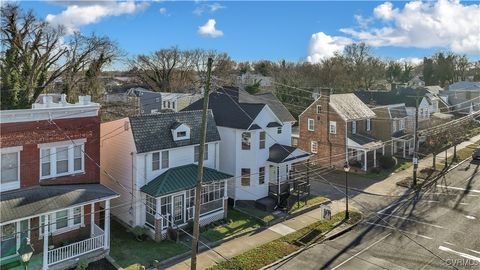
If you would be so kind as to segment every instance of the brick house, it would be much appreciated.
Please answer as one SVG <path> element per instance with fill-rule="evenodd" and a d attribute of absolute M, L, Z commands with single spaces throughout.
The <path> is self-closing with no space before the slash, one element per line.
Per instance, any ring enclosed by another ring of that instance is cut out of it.
<path fill-rule="evenodd" d="M 373 129 L 372 120 L 375 116 L 375 113 L 353 94 L 331 94 L 331 89 L 322 89 L 319 98 L 313 102 L 310 106 L 299 115 L 299 132 L 298 147 L 303 150 L 313 153 L 310 162 L 325 166 L 340 167 L 344 165 L 345 161 L 349 162 L 350 166 L 366 171 L 371 167 L 377 167 L 377 152 L 384 153 L 384 144 L 379 140 L 372 137 Z"/>
<path fill-rule="evenodd" d="M 33 104 L 32 109 L 25 109 L 1 111 L 0 131 L 1 139 L 1 192 L 0 196 L 1 256 L 2 265 L 8 264 L 15 265 L 18 260 L 18 248 L 28 237 L 35 250 L 30 268 L 55 269 L 73 267 L 79 256 L 90 256 L 101 257 L 109 251 L 109 200 L 119 196 L 111 190 L 100 184 L 100 170 L 97 165 L 100 161 L 100 151 L 99 147 L 100 129 L 99 104 L 90 102 L 90 96 L 81 96 L 78 103 L 73 104 L 67 103 L 64 94 L 59 102 L 54 103 L 51 96 L 44 96 L 42 102 Z"/>

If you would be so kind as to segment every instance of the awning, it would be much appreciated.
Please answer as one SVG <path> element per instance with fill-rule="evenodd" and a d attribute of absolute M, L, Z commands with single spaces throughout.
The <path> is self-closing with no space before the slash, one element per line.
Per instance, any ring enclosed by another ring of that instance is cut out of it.
<path fill-rule="evenodd" d="M 295 147 L 285 145 L 277 144 L 273 144 L 269 149 L 269 158 L 267 161 L 275 163 L 281 163 L 296 160 L 300 161 L 307 160 L 310 155 L 310 154 L 306 152 Z"/>
<path fill-rule="evenodd" d="M 0 223 L 4 223 L 24 218 L 36 216 L 43 214 L 92 202 L 105 200 L 115 198 L 119 196 L 118 194 L 106 187 L 100 184 L 83 184 L 79 185 L 55 185 L 41 186 L 39 185 L 1 193 L 0 204 L 1 215 L 0 216 Z"/>
<path fill-rule="evenodd" d="M 169 169 L 159 176 L 155 178 L 141 188 L 141 191 L 154 197 L 158 197 L 164 195 L 180 191 L 194 188 L 196 184 L 198 172 L 198 165 L 194 164 L 190 164 Z M 206 167 L 204 167 L 203 174 L 203 183 L 208 183 L 225 180 L 234 176 Z"/>
<path fill-rule="evenodd" d="M 348 148 L 352 148 L 357 149 L 366 150 L 368 151 L 377 149 L 383 147 L 384 143 L 379 140 L 377 140 L 371 137 L 364 135 L 355 134 L 351 134 L 348 138 L 347 143 Z"/>

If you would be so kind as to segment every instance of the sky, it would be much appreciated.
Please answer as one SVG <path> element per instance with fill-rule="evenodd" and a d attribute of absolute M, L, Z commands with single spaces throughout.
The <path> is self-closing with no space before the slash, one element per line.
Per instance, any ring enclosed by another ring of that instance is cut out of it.
<path fill-rule="evenodd" d="M 48 1 L 19 1 L 20 5 L 26 9 L 33 9 L 38 16 L 53 24 L 64 24 L 69 34 L 78 31 L 87 34 L 94 32 L 100 35 L 106 35 L 117 42 L 122 49 L 130 56 L 141 54 L 147 54 L 159 49 L 177 46 L 182 49 L 205 48 L 228 53 L 236 61 L 253 61 L 265 59 L 276 61 L 280 60 L 317 62 L 332 56 L 337 51 L 341 51 L 348 44 L 354 42 L 365 42 L 370 45 L 374 53 L 384 58 L 405 59 L 415 62 L 438 51 L 450 51 L 466 55 L 473 60 L 480 60 L 480 6 L 479 2 L 439 1 L 422 2 L 418 1 L 405 2 L 397 1 L 390 2 L 376 1 L 265 1 L 261 2 L 247 1 L 118 1 L 114 0 L 92 1 L 75 1 L 52 0 Z"/>

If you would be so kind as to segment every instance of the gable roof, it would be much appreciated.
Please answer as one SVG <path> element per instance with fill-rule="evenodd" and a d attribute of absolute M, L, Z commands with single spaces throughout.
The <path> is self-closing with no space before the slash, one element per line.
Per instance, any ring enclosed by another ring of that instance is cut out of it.
<path fill-rule="evenodd" d="M 269 149 L 269 157 L 267 161 L 269 161 L 275 163 L 281 163 L 297 159 L 305 158 L 310 156 L 310 154 L 306 152 L 295 147 L 274 143 Z"/>
<path fill-rule="evenodd" d="M 403 104 L 399 106 L 387 106 L 388 109 L 390 113 L 392 119 L 393 118 L 403 118 L 407 117 L 407 113 L 406 108 L 404 104 Z"/>
<path fill-rule="evenodd" d="M 164 195 L 188 189 L 194 188 L 196 184 L 198 172 L 198 165 L 194 164 L 190 164 L 169 169 L 159 176 L 155 178 L 140 189 L 141 191 L 154 197 L 158 197 Z M 203 168 L 203 183 L 207 183 L 224 180 L 234 176 L 206 167 Z"/>
<path fill-rule="evenodd" d="M 468 90 L 479 91 L 480 89 L 480 82 L 461 81 L 457 82 L 456 82 L 448 86 L 448 90 L 451 91 L 461 91 Z"/>
<path fill-rule="evenodd" d="M 273 94 L 269 93 L 256 95 L 252 95 L 247 92 L 236 87 L 222 87 L 209 95 L 209 107 L 215 116 L 216 125 L 221 126 L 242 129 L 248 129 L 253 121 L 265 106 L 268 105 L 275 115 L 283 122 L 295 121 L 295 119 L 277 98 Z M 196 110 L 203 108 L 203 98 L 183 109 L 183 111 Z"/>
<path fill-rule="evenodd" d="M 336 94 L 330 95 L 330 105 L 345 121 L 366 119 L 375 117 L 375 113 L 356 96 L 351 93 L 346 94 Z"/>
<path fill-rule="evenodd" d="M 395 104 L 404 103 L 406 107 L 416 107 L 415 95 L 424 96 L 428 92 L 426 89 L 418 88 L 417 89 L 411 88 L 400 88 L 395 90 L 389 91 L 364 91 L 366 90 L 356 91 L 354 94 L 366 104 L 371 106 L 390 105 Z"/>
<path fill-rule="evenodd" d="M 191 145 L 195 145 L 200 143 L 200 124 L 202 120 L 202 110 L 196 110 L 196 111 L 174 112 L 129 117 L 131 127 L 137 153 L 142 153 Z M 220 136 L 218 132 L 212 112 L 209 111 L 208 116 L 206 137 L 205 139 L 206 143 L 220 140 Z M 174 141 L 171 130 L 173 127 L 177 127 L 182 124 L 184 124 L 190 127 L 190 139 Z"/>

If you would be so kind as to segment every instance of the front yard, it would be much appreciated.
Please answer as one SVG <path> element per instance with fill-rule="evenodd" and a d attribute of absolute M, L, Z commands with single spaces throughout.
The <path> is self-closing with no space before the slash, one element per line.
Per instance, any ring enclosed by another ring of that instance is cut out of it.
<path fill-rule="evenodd" d="M 267 224 L 272 221 L 277 217 L 270 212 L 264 211 L 256 208 L 254 207 L 236 207 L 238 210 L 257 219 L 261 221 L 265 224 Z"/>
<path fill-rule="evenodd" d="M 289 211 L 289 213 L 293 213 L 298 211 L 302 209 L 302 208 L 316 206 L 321 204 L 328 200 L 327 198 L 320 196 L 310 195 L 307 199 L 306 204 L 304 200 L 300 200 L 300 202 L 294 204 Z"/>
<path fill-rule="evenodd" d="M 235 235 L 260 228 L 263 224 L 258 220 L 238 211 L 234 209 L 229 209 L 228 211 L 226 220 L 215 222 L 209 225 L 202 229 L 201 236 L 205 239 L 211 242 L 217 241 Z"/>
<path fill-rule="evenodd" d="M 111 226 L 111 247 L 110 254 L 121 267 L 128 270 L 134 270 L 141 269 L 141 266 L 151 266 L 154 260 L 161 261 L 171 257 L 188 251 L 190 248 L 181 244 L 178 244 L 171 241 L 156 242 L 150 239 L 143 241 L 136 240 L 134 235 L 130 233 L 127 229 L 112 219 Z"/>
<path fill-rule="evenodd" d="M 303 247 L 303 245 L 299 243 L 300 238 L 305 245 L 310 243 L 303 240 L 307 236 L 313 233 L 319 235 L 332 229 L 340 222 L 343 220 L 345 214 L 343 211 L 332 216 L 332 220 L 324 220 L 316 222 L 298 231 L 291 233 L 276 240 L 269 242 L 251 250 L 245 252 L 232 258 L 228 261 L 223 261 L 208 269 L 215 270 L 239 269 L 248 270 L 254 270 L 259 269 L 280 259 L 287 255 L 296 251 Z M 351 212 L 351 217 L 348 223 L 352 224 L 361 219 L 361 215 L 356 212 Z M 312 238 L 311 241 L 312 242 L 318 239 Z"/>

